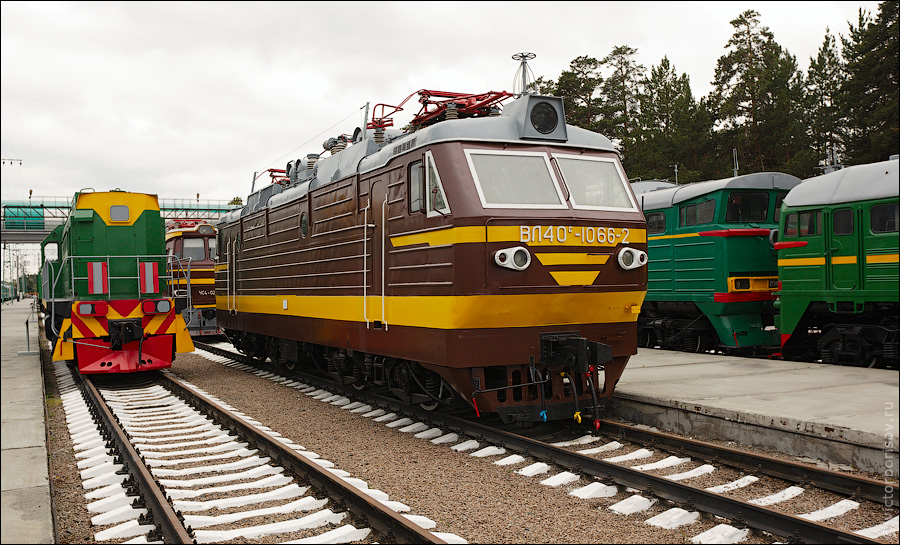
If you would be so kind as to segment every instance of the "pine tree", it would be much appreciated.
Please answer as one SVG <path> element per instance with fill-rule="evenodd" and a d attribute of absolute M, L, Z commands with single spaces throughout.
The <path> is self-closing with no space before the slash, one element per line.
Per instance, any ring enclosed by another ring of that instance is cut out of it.
<path fill-rule="evenodd" d="M 825 39 L 815 58 L 811 57 L 805 85 L 807 118 L 810 138 L 817 157 L 825 159 L 826 165 L 831 163 L 830 158 L 837 159 L 842 153 L 843 147 L 840 135 L 843 133 L 843 123 L 836 102 L 844 75 L 844 68 L 835 40 L 827 27 Z"/>
<path fill-rule="evenodd" d="M 637 53 L 637 49 L 622 45 L 614 47 L 610 54 L 601 61 L 602 65 L 612 68 L 612 74 L 603 82 L 602 93 L 605 99 L 604 104 L 604 119 L 601 127 L 605 129 L 610 137 L 618 141 L 621 152 L 626 155 L 632 137 L 631 133 L 633 122 L 639 111 L 639 106 L 640 82 L 644 79 L 645 67 L 637 63 L 634 58 Z"/>
<path fill-rule="evenodd" d="M 718 60 L 710 98 L 721 126 L 718 135 L 720 142 L 729 144 L 724 151 L 730 160 L 732 147 L 737 148 L 744 158 L 742 171 L 754 172 L 781 169 L 803 174 L 813 159 L 812 152 L 806 151 L 805 132 L 799 122 L 802 118 L 802 75 L 797 68 L 796 59 L 775 42 L 774 36 L 768 28 L 760 24 L 758 11 L 748 10 L 731 22 L 736 31 L 726 46 L 728 52 Z M 798 152 L 805 152 L 799 157 L 794 157 Z"/>
<path fill-rule="evenodd" d="M 570 69 L 562 72 L 555 87 L 556 94 L 564 99 L 566 119 L 567 123 L 598 132 L 598 123 L 600 112 L 600 101 L 597 93 L 603 80 L 599 72 L 600 63 L 594 58 L 586 56 L 580 56 L 570 62 Z"/>
<path fill-rule="evenodd" d="M 838 106 L 847 119 L 846 150 L 846 164 L 859 164 L 886 160 L 892 154 L 896 154 L 900 145 L 900 123 L 898 117 L 900 110 L 900 78 L 898 74 L 900 59 L 898 52 L 898 13 L 900 2 L 892 0 L 880 3 L 878 18 L 873 22 L 868 13 L 861 9 L 856 28 L 851 23 L 849 38 L 841 37 L 847 76 L 838 95 Z"/>
<path fill-rule="evenodd" d="M 652 66 L 648 77 L 641 83 L 642 93 L 638 95 L 639 109 L 635 122 L 632 146 L 625 161 L 629 175 L 644 178 L 660 178 L 675 179 L 675 165 L 678 165 L 678 182 L 697 181 L 701 179 L 702 156 L 707 153 L 711 126 L 700 110 L 700 105 L 695 101 L 691 90 L 689 78 L 685 73 L 679 76 L 667 57 L 664 57 L 658 66 Z"/>

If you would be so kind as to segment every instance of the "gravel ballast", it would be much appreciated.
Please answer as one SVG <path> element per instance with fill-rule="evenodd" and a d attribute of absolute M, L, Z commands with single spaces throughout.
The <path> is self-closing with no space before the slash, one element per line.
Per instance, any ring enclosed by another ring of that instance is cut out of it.
<path fill-rule="evenodd" d="M 504 456 L 471 457 L 473 451 L 455 452 L 446 445 L 437 445 L 305 395 L 294 389 L 208 360 L 198 353 L 177 356 L 172 372 L 328 460 L 344 471 L 411 507 L 411 514 L 425 516 L 437 522 L 436 532 L 451 532 L 473 543 L 605 543 L 690 542 L 690 538 L 723 522 L 707 518 L 673 531 L 649 526 L 643 522 L 673 506 L 659 501 L 649 510 L 631 515 L 618 515 L 607 508 L 631 495 L 622 490 L 614 497 L 583 500 L 567 493 L 592 482 L 585 477 L 554 489 L 539 482 L 562 471 L 552 467 L 548 473 L 531 478 L 514 473 L 534 459 L 510 466 L 498 466 L 492 463 Z M 55 384 L 47 384 L 51 467 L 59 543 L 95 542 L 78 476 L 61 409 L 53 407 Z M 825 494 L 819 503 L 810 497 L 804 498 L 803 508 L 811 510 L 835 501 L 835 496 Z M 743 543 L 772 543 L 773 536 L 751 534 Z M 871 526 L 885 520 L 876 508 L 872 514 Z M 852 516 L 855 529 L 861 521 L 859 511 Z M 716 484 L 723 482 L 707 475 L 701 479 Z M 44 370 L 48 381 L 54 382 L 53 373 Z M 641 462 L 656 461 L 660 455 Z M 887 537 L 896 543 L 896 534 Z"/>

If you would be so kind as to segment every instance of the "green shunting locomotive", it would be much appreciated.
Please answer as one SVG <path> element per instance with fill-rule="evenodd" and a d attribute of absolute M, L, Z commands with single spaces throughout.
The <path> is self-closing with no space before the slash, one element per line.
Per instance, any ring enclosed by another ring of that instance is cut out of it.
<path fill-rule="evenodd" d="M 765 172 L 682 185 L 653 181 L 632 183 L 632 187 L 646 216 L 649 261 L 648 292 L 638 319 L 638 346 L 697 352 L 717 350 L 731 354 L 752 355 L 775 351 L 779 344 L 774 325 L 774 303 L 778 286 L 776 255 L 772 249 L 782 201 L 789 191 L 800 184 L 801 179 L 784 173 Z"/>
<path fill-rule="evenodd" d="M 75 194 L 68 218 L 48 235 L 41 244 L 42 270 L 39 288 L 41 308 L 45 315 L 45 333 L 53 348 L 53 360 L 66 362 L 83 374 L 129 373 L 169 368 L 177 353 L 192 352 L 194 347 L 179 308 L 188 303 L 175 300 L 169 280 L 177 273 L 177 262 L 165 255 L 164 228 L 156 195 L 121 191 L 97 192 L 83 190 Z"/>
<path fill-rule="evenodd" d="M 778 312 L 775 323 L 780 329 L 782 352 L 787 360 L 819 360 L 846 365 L 897 367 L 898 361 L 898 169 L 900 164 L 895 155 L 892 160 L 850 167 L 804 181 L 785 198 L 781 214 L 779 240 L 776 244 L 781 291 L 775 305 Z"/>

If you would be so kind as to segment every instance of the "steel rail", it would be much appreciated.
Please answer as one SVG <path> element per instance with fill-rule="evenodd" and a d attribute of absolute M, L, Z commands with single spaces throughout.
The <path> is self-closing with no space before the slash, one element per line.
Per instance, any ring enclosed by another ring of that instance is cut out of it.
<path fill-rule="evenodd" d="M 169 502 L 164 491 L 132 445 L 130 440 L 102 397 L 90 376 L 72 373 L 80 378 L 81 389 L 89 399 L 102 423 L 122 460 L 124 470 L 132 477 L 146 505 L 148 512 L 146 519 L 156 525 L 165 543 L 194 544 L 194 539 L 182 523 L 180 515 Z"/>
<path fill-rule="evenodd" d="M 603 422 L 600 429 L 601 433 L 622 438 L 629 441 L 647 444 L 655 444 L 672 451 L 687 454 L 704 459 L 716 461 L 743 469 L 762 472 L 770 476 L 793 482 L 813 485 L 819 488 L 864 499 L 878 503 L 884 501 L 885 489 L 896 488 L 898 484 L 865 477 L 853 475 L 801 463 L 727 447 L 657 431 L 646 430 L 615 422 Z"/>
<path fill-rule="evenodd" d="M 310 484 L 323 491 L 338 505 L 342 504 L 364 521 L 366 525 L 372 527 L 386 536 L 385 542 L 441 544 L 445 542 L 432 533 L 393 511 L 381 503 L 275 439 L 189 387 L 169 372 L 163 372 L 162 377 L 167 381 L 166 388 L 221 425 L 233 431 L 300 478 L 305 478 Z"/>
<path fill-rule="evenodd" d="M 743 525 L 787 538 L 797 539 L 805 543 L 882 543 L 857 534 L 845 531 L 715 493 L 685 485 L 681 483 L 563 449 L 551 445 L 472 422 L 467 422 L 468 434 L 476 433 L 491 443 L 518 451 L 542 460 L 548 460 L 559 466 L 602 479 L 610 480 L 620 485 L 640 490 L 693 509 L 730 519 L 739 525 Z M 449 416 L 448 423 L 459 419 Z M 440 416 L 431 420 L 435 423 Z"/>
<path fill-rule="evenodd" d="M 396 412 L 404 412 L 430 425 L 442 427 L 542 460 L 551 462 L 565 468 L 624 486 L 648 492 L 658 497 L 704 512 L 730 519 L 737 524 L 807 543 L 843 543 L 878 544 L 883 542 L 777 511 L 738 500 L 727 496 L 688 486 L 677 482 L 560 448 L 535 440 L 441 412 L 432 412 L 405 405 L 395 399 L 365 391 L 357 391 L 325 379 L 293 370 L 294 375 L 311 384 L 384 407 L 389 407 Z M 283 370 L 243 355 L 195 342 L 197 347 L 241 362 L 279 372 Z"/>

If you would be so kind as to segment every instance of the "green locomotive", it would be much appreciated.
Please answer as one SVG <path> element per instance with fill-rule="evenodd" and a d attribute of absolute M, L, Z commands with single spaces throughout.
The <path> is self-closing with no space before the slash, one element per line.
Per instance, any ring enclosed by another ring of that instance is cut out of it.
<path fill-rule="evenodd" d="M 638 182 L 631 185 L 646 216 L 649 261 L 648 292 L 638 319 L 638 346 L 698 352 L 714 349 L 735 354 L 756 354 L 776 351 L 779 345 L 777 331 L 773 328 L 775 292 L 778 280 L 775 253 L 772 249 L 774 230 L 778 227 L 780 204 L 790 190 L 800 184 L 800 179 L 784 173 L 766 172 L 682 185 L 660 182 Z"/>
<path fill-rule="evenodd" d="M 776 307 L 779 311 L 775 321 L 781 332 L 782 353 L 786 359 L 812 360 L 849 365 L 898 367 L 898 177 L 898 159 L 850 167 L 804 181 L 785 198 L 781 214 L 779 242 L 774 245 L 778 253 L 778 269 L 781 285 Z"/>
<path fill-rule="evenodd" d="M 156 196 L 115 190 L 108 192 L 80 192 L 75 194 L 71 211 L 65 223 L 53 230 L 41 244 L 42 268 L 39 288 L 41 307 L 45 314 L 45 335 L 53 344 L 53 361 L 68 361 L 82 373 L 123 373 L 169 368 L 176 353 L 192 352 L 194 347 L 171 290 L 168 258 L 164 246 L 164 227 Z"/>

